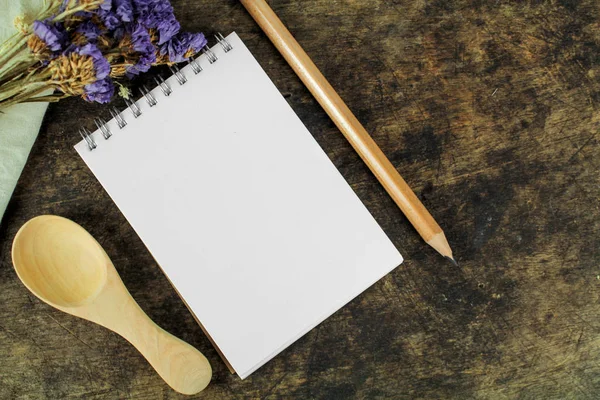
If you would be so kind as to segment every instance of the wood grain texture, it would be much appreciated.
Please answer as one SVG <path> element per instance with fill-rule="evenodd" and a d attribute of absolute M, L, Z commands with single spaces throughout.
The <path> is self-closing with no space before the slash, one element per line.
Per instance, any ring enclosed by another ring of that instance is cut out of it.
<path fill-rule="evenodd" d="M 226 33 L 235 29 L 405 257 L 405 263 L 243 382 L 231 375 L 131 228 L 72 148 L 79 124 L 91 127 L 95 116 L 108 117 L 108 109 L 72 99 L 50 107 L 37 142 L 0 227 L 0 398 L 182 399 L 158 378 L 142 357 L 123 340 L 93 324 L 62 314 L 36 299 L 21 285 L 10 264 L 10 244 L 19 227 L 32 216 L 45 213 L 63 215 L 81 224 L 103 245 L 132 295 L 155 322 L 205 353 L 213 366 L 213 382 L 197 399 L 345 399 L 349 398 L 416 399 L 596 399 L 600 390 L 600 236 L 599 199 L 600 11 L 595 0 L 565 0 L 514 2 L 503 0 L 422 1 L 418 0 L 269 1 L 273 8 L 444 229 L 461 266 L 459 270 L 444 261 L 422 241 L 340 133 L 238 2 L 200 2 L 172 1 L 184 28 Z"/>

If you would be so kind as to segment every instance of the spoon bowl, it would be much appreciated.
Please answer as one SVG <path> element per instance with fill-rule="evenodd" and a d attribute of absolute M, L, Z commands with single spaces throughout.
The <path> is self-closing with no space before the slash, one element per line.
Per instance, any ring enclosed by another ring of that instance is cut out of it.
<path fill-rule="evenodd" d="M 33 294 L 46 303 L 62 311 L 99 324 L 119 334 L 137 348 L 165 381 L 175 390 L 183 394 L 195 394 L 203 390 L 210 382 L 212 371 L 207 359 L 196 349 L 165 331 L 154 323 L 143 311 L 128 292 L 111 261 L 99 243 L 83 228 L 74 222 L 61 217 L 47 215 L 34 218 L 21 227 L 14 240 L 12 251 L 13 264 L 19 278 Z"/>
<path fill-rule="evenodd" d="M 13 263 L 18 276 L 28 289 L 39 298 L 53 306 L 70 307 L 81 306 L 90 302 L 95 298 L 105 285 L 107 276 L 106 265 L 102 262 L 105 258 L 105 253 L 98 243 L 80 226 L 64 218 L 37 217 L 27 222 L 19 231 L 15 238 L 13 246 Z"/>

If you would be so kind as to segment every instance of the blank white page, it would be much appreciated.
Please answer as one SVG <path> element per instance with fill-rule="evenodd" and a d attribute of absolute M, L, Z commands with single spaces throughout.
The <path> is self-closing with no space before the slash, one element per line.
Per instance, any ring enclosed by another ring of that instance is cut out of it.
<path fill-rule="evenodd" d="M 121 113 L 129 124 L 121 130 L 113 119 L 107 124 L 114 136 L 106 141 L 99 131 L 92 133 L 98 148 L 90 152 L 84 140 L 76 145 L 76 149 L 140 237 L 177 290 L 241 378 L 246 377 L 401 263 L 402 257 L 267 76 L 237 35 L 233 32 L 227 39 L 234 49 L 226 53 L 219 44 L 212 49 L 219 59 L 211 65 L 204 55 L 198 59 L 204 70 L 196 76 L 189 65 L 181 70 L 188 82 L 181 86 L 173 76 L 167 80 L 174 92 L 167 98 L 158 87 L 152 91 L 159 103 L 151 109 L 143 97 L 137 103 L 143 114 L 136 120 L 129 109 Z"/>

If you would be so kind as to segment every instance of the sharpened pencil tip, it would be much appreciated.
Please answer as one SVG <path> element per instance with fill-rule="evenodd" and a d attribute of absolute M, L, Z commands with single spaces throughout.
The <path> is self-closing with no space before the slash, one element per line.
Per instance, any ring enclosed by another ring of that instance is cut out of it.
<path fill-rule="evenodd" d="M 453 263 L 453 265 L 457 267 L 459 266 L 457 262 L 454 258 L 447 256 L 444 257 L 449 260 L 449 261 Z"/>

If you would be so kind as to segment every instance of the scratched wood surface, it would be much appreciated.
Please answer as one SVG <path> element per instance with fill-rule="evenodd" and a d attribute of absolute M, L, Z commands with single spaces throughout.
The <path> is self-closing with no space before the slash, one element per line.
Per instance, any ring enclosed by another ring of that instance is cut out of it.
<path fill-rule="evenodd" d="M 272 79 L 406 258 L 405 263 L 243 382 L 229 372 L 127 222 L 73 150 L 78 125 L 92 126 L 93 116 L 108 116 L 107 108 L 72 99 L 51 107 L 0 228 L 0 398 L 176 399 L 182 397 L 170 390 L 127 342 L 102 328 L 51 309 L 28 293 L 11 269 L 10 246 L 16 231 L 27 219 L 49 212 L 71 218 L 89 230 L 106 249 L 134 297 L 158 324 L 205 352 L 214 367 L 214 381 L 197 399 L 349 399 L 353 398 L 426 399 L 596 399 L 600 397 L 600 221 L 599 200 L 600 12 L 597 0 L 508 1 L 504 0 L 408 0 L 270 1 L 272 5 L 446 231 L 461 267 L 456 269 L 433 252 L 421 240 L 276 51 L 236 1 L 172 1 L 185 29 L 240 34 Z"/>

